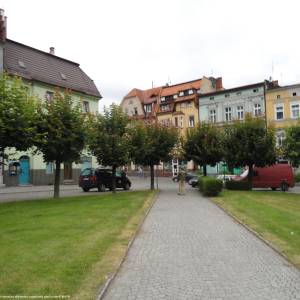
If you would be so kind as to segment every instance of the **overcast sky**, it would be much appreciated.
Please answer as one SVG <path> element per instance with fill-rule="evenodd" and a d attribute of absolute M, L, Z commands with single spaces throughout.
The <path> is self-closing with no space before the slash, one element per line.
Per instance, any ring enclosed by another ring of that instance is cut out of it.
<path fill-rule="evenodd" d="M 144 89 L 151 88 L 152 82 L 157 86 L 164 85 L 167 81 L 173 84 L 208 76 L 223 76 L 223 86 L 227 88 L 258 82 L 273 76 L 282 85 L 300 83 L 300 60 L 299 17 L 300 1 L 296 0 L 279 1 L 275 0 L 254 0 L 250 1 L 234 0 L 99 0 L 72 1 L 64 0 L 39 1 L 35 0 L 0 0 L 0 7 L 4 9 L 8 20 L 8 38 L 48 52 L 51 45 L 55 47 L 56 55 L 80 63 L 81 67 L 95 82 L 103 97 L 100 108 L 113 102 L 118 103 L 134 87 Z"/>

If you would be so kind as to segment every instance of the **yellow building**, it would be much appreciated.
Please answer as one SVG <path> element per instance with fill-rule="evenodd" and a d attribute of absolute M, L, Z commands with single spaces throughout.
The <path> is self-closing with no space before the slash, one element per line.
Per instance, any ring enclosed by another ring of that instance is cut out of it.
<path fill-rule="evenodd" d="M 268 126 L 274 126 L 276 130 L 276 138 L 277 146 L 281 146 L 283 140 L 285 136 L 285 128 L 286 128 L 294 124 L 299 120 L 300 116 L 300 84 L 292 85 L 266 90 L 266 106 L 267 122 Z"/>

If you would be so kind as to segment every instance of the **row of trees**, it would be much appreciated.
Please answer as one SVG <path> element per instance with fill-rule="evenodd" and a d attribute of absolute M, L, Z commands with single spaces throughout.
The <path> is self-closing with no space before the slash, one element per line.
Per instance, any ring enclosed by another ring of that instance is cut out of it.
<path fill-rule="evenodd" d="M 55 162 L 54 198 L 59 197 L 59 186 L 61 169 L 61 163 L 79 162 L 83 149 L 90 151 L 97 159 L 99 164 L 112 167 L 113 173 L 113 192 L 115 192 L 115 173 L 117 168 L 132 161 L 138 164 L 150 166 L 151 172 L 151 189 L 154 189 L 154 165 L 169 159 L 169 154 L 174 146 L 178 139 L 177 131 L 173 128 L 164 127 L 159 125 L 149 126 L 139 123 L 130 123 L 128 118 L 117 105 L 112 105 L 109 109 L 105 110 L 104 114 L 88 115 L 82 113 L 81 105 L 73 103 L 69 90 L 62 93 L 56 92 L 52 101 L 43 102 L 28 96 L 27 90 L 20 79 L 10 79 L 4 74 L 0 80 L 0 145 L 1 157 L 3 157 L 6 148 L 14 148 L 18 150 L 32 149 L 33 153 L 41 153 L 45 162 Z"/>
<path fill-rule="evenodd" d="M 253 174 L 253 165 L 260 167 L 276 163 L 277 152 L 274 128 L 266 126 L 265 120 L 247 115 L 243 122 L 237 121 L 220 129 L 212 124 L 201 123 L 196 127 L 188 130 L 186 136 L 182 141 L 184 157 L 187 159 L 192 159 L 194 162 L 203 167 L 204 176 L 206 176 L 206 165 L 210 165 L 214 166 L 221 161 L 225 161 L 230 170 L 236 167 L 249 167 L 248 179 L 251 183 Z M 287 135 L 281 150 L 285 157 L 289 159 L 294 166 L 298 167 L 300 163 L 300 122 L 299 124 L 288 128 L 286 132 Z"/>

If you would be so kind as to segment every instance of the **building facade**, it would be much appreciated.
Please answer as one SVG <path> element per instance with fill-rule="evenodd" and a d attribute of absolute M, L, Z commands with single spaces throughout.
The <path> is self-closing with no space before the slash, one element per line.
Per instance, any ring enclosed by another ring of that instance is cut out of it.
<path fill-rule="evenodd" d="M 296 124 L 300 119 L 300 84 L 296 84 L 287 86 L 279 87 L 273 89 L 267 90 L 266 95 L 267 118 L 267 122 L 268 126 L 273 126 L 276 130 L 276 142 L 277 146 L 281 146 L 283 141 L 285 137 L 285 129 L 290 126 Z"/>
<path fill-rule="evenodd" d="M 81 104 L 83 113 L 94 113 L 98 112 L 98 101 L 102 98 L 95 84 L 81 68 L 79 64 L 57 56 L 55 55 L 53 46 L 50 49 L 50 53 L 42 51 L 6 38 L 6 21 L 3 10 L 0 10 L 0 64 L 1 72 L 6 72 L 8 75 L 21 77 L 27 88 L 29 94 L 43 101 L 51 101 L 56 90 L 63 92 L 66 90 L 71 91 L 71 95 L 73 102 Z M 4 182 L 7 186 L 16 185 L 26 185 L 31 184 L 38 185 L 53 184 L 53 163 L 45 163 L 41 155 L 33 155 L 32 151 L 20 152 L 16 152 L 12 149 L 6 151 L 10 159 L 4 170 Z M 62 167 L 62 182 L 76 182 L 81 169 L 96 164 L 96 160 L 87 154 L 82 156 L 80 164 L 64 164 Z"/>

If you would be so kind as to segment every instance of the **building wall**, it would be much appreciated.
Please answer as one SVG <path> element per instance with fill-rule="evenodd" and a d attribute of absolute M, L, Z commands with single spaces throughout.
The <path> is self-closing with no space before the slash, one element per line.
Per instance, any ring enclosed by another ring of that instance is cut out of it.
<path fill-rule="evenodd" d="M 300 85 L 297 85 L 289 87 L 285 87 L 273 90 L 269 90 L 266 92 L 267 120 L 268 125 L 271 125 L 278 129 L 283 129 L 292 125 L 296 123 L 299 119 L 292 116 L 291 106 L 296 104 L 300 106 Z M 283 119 L 277 119 L 276 114 L 276 107 L 281 106 L 282 104 L 283 110 Z M 292 94 L 296 93 L 296 95 Z"/>
<path fill-rule="evenodd" d="M 140 116 L 144 116 L 144 111 L 142 106 L 141 101 L 138 97 L 133 97 L 124 99 L 123 100 L 121 104 L 121 107 L 124 113 L 125 112 L 128 116 L 132 116 L 136 115 Z M 137 111 L 137 115 L 135 112 L 135 107 Z"/>
<path fill-rule="evenodd" d="M 260 104 L 262 116 L 265 114 L 265 104 L 264 87 L 262 84 L 261 86 L 254 88 L 244 89 L 239 91 L 237 90 L 230 92 L 226 93 L 216 94 L 205 96 L 206 95 L 200 96 L 199 103 L 199 118 L 200 122 L 210 122 L 210 111 L 215 109 L 216 113 L 216 123 L 222 123 L 226 122 L 225 113 L 225 108 L 231 108 L 232 120 L 238 119 L 237 106 L 243 106 L 243 114 L 250 113 L 254 113 L 254 104 Z M 258 91 L 254 92 L 255 89 Z"/>

